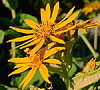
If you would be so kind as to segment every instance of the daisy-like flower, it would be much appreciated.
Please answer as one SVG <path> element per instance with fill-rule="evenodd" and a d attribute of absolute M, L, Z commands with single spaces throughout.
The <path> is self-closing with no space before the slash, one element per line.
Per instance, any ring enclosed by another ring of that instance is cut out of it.
<path fill-rule="evenodd" d="M 56 43 L 52 43 L 48 44 L 45 48 L 41 49 L 32 56 L 31 57 L 29 53 L 28 54 L 29 51 L 29 49 L 25 49 L 25 51 L 28 55 L 29 54 L 29 56 L 27 56 L 23 58 L 12 58 L 9 60 L 8 61 L 8 62 L 19 63 L 13 68 L 15 69 L 17 69 L 8 75 L 8 76 L 15 75 L 13 74 L 18 74 L 25 71 L 26 70 L 30 68 L 31 68 L 31 69 L 21 83 L 19 87 L 20 88 L 23 84 L 22 90 L 23 90 L 30 81 L 34 75 L 37 69 L 39 69 L 41 75 L 46 82 L 50 84 L 51 83 L 48 78 L 50 77 L 49 72 L 48 74 L 48 70 L 44 63 L 60 64 L 62 63 L 58 60 L 56 59 L 51 58 L 49 59 L 47 59 L 47 58 L 52 55 L 61 50 L 63 50 L 66 48 L 64 47 L 56 47 L 50 48 Z"/>
<path fill-rule="evenodd" d="M 81 72 L 86 72 L 93 71 L 96 67 L 96 61 L 95 63 L 96 59 L 92 58 L 87 64 L 83 71 Z"/>
<path fill-rule="evenodd" d="M 70 33 L 70 36 L 72 36 L 75 33 L 76 30 L 80 30 L 85 33 L 84 34 L 87 34 L 86 30 L 84 30 L 89 28 L 95 28 L 96 26 L 100 26 L 100 24 L 96 24 L 97 23 L 97 21 L 94 21 L 94 22 L 89 22 L 90 21 L 90 19 L 83 22 L 82 21 L 79 21 L 77 23 L 73 24 L 73 22 L 69 23 L 67 26 L 62 29 L 66 29 L 75 26 L 72 30 L 69 31 L 66 31 Z M 88 22 L 89 22 L 89 23 Z"/>
<path fill-rule="evenodd" d="M 90 2 L 87 4 L 85 6 L 82 11 L 83 11 L 86 16 L 88 13 L 92 13 L 91 12 L 100 10 L 100 2 L 98 1 L 97 1 L 90 3 Z"/>
<path fill-rule="evenodd" d="M 27 19 L 24 20 L 26 24 L 32 28 L 31 30 L 23 29 L 18 28 L 10 26 L 10 28 L 11 28 L 16 31 L 19 32 L 26 34 L 32 34 L 30 35 L 29 35 L 17 38 L 10 40 L 6 41 L 9 42 L 21 42 L 27 40 L 26 42 L 14 48 L 14 49 L 20 47 L 20 49 L 22 49 L 36 44 L 36 45 L 29 53 L 33 55 L 34 55 L 34 53 L 40 49 L 44 43 L 47 38 L 48 40 L 48 38 L 53 41 L 61 44 L 65 44 L 65 42 L 63 40 L 56 37 L 58 33 L 59 34 L 62 34 L 60 33 L 65 32 L 72 29 L 73 27 L 74 29 L 74 26 L 65 30 L 62 31 L 61 28 L 62 28 L 67 25 L 67 24 L 71 22 L 78 16 L 79 12 L 75 12 L 73 15 L 72 13 L 75 7 L 72 8 L 62 20 L 58 23 L 55 22 L 56 18 L 58 14 L 59 8 L 59 2 L 57 2 L 54 7 L 53 10 L 52 14 L 51 16 L 51 11 L 49 3 L 46 5 L 46 9 L 45 11 L 42 7 L 40 10 L 41 14 L 41 23 L 39 24 L 34 22 L 34 21 Z"/>

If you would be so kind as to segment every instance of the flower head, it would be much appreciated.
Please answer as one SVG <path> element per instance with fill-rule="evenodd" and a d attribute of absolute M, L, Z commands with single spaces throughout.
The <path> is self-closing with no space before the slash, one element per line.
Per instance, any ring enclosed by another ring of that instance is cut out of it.
<path fill-rule="evenodd" d="M 40 10 L 41 14 L 41 23 L 39 24 L 34 22 L 34 21 L 27 19 L 24 20 L 26 24 L 32 28 L 31 30 L 23 29 L 21 29 L 14 27 L 11 26 L 9 27 L 18 32 L 19 32 L 27 34 L 32 34 L 30 35 L 29 35 L 17 38 L 10 40 L 6 41 L 9 42 L 21 42 L 27 40 L 26 42 L 14 48 L 14 49 L 20 47 L 20 49 L 22 49 L 36 44 L 36 45 L 29 53 L 33 55 L 33 54 L 41 48 L 45 41 L 45 40 L 49 38 L 49 39 L 53 41 L 61 44 L 65 44 L 65 42 L 63 40 L 56 37 L 58 33 L 59 34 L 60 34 L 69 30 L 73 28 L 68 28 L 68 30 L 64 30 L 60 29 L 62 28 L 67 25 L 67 24 L 71 22 L 77 17 L 79 12 L 76 12 L 72 15 L 71 15 L 75 7 L 72 8 L 68 13 L 59 23 L 55 23 L 56 18 L 58 14 L 59 8 L 59 2 L 57 2 L 54 7 L 53 10 L 52 14 L 51 16 L 51 11 L 49 3 L 46 5 L 46 9 L 45 11 L 42 7 Z"/>
<path fill-rule="evenodd" d="M 82 72 L 86 72 L 93 71 L 96 67 L 96 62 L 95 61 L 97 60 L 92 58 L 87 64 L 86 66 Z"/>
<path fill-rule="evenodd" d="M 39 69 L 40 73 L 44 80 L 50 84 L 51 83 L 48 78 L 51 76 L 49 75 L 47 67 L 46 68 L 45 63 L 62 64 L 61 63 L 59 60 L 51 58 L 52 59 L 47 59 L 48 57 L 52 55 L 61 50 L 63 50 L 66 48 L 64 47 L 58 47 L 50 48 L 56 43 L 52 43 L 48 44 L 45 48 L 41 49 L 32 56 L 28 53 L 30 49 L 26 49 L 25 52 L 30 55 L 23 58 L 12 58 L 9 60 L 8 61 L 8 62 L 19 63 L 13 68 L 15 69 L 17 69 L 8 75 L 8 76 L 15 75 L 13 74 L 18 74 L 25 71 L 26 70 L 30 68 L 31 68 L 31 69 L 21 83 L 19 87 L 21 87 L 23 83 L 23 87 L 22 88 L 23 90 L 30 81 L 34 75 L 37 69 Z"/>
<path fill-rule="evenodd" d="M 89 1 L 88 5 L 87 3 L 83 9 L 84 14 L 87 15 L 88 13 L 92 13 L 91 12 L 100 10 L 100 2 L 98 1 L 97 1 L 90 3 Z"/>
<path fill-rule="evenodd" d="M 78 22 L 74 24 L 73 22 L 70 23 L 65 27 L 65 29 L 75 26 L 72 30 L 66 31 L 70 33 L 70 36 L 74 35 L 74 34 L 76 30 L 80 30 L 86 34 L 87 34 L 86 30 L 84 30 L 89 28 L 95 28 L 96 26 L 100 26 L 100 24 L 96 24 L 97 23 L 97 21 L 94 21 L 94 22 L 89 22 L 90 21 L 90 19 L 83 22 L 82 21 L 79 21 Z M 88 22 L 89 22 L 89 23 Z"/>

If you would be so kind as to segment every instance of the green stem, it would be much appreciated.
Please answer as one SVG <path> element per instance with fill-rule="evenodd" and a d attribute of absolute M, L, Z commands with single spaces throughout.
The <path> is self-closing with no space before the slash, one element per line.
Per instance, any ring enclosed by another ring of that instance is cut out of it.
<path fill-rule="evenodd" d="M 16 15 L 16 13 L 14 9 L 11 9 L 12 19 L 15 19 Z"/>
<path fill-rule="evenodd" d="M 15 58 L 15 48 L 12 52 L 12 58 Z M 11 42 L 11 48 L 14 48 L 15 46 L 15 42 Z"/>
<path fill-rule="evenodd" d="M 98 34 L 98 27 L 96 27 L 94 33 L 94 49 L 97 50 L 97 46 Z"/>
<path fill-rule="evenodd" d="M 80 35 L 83 40 L 93 55 L 95 59 L 96 58 L 100 55 L 96 52 L 95 51 L 87 39 L 84 35 Z"/>
<path fill-rule="evenodd" d="M 64 59 L 61 66 L 62 66 L 62 68 L 63 72 L 62 72 L 64 76 L 63 75 L 65 86 L 66 86 L 66 90 L 68 90 L 68 89 L 70 85 L 69 84 L 70 80 L 70 76 L 69 78 L 68 73 L 69 72 L 72 66 L 72 57 L 71 59 L 72 55 L 71 57 L 72 48 L 74 43 L 74 41 L 68 41 L 65 46 L 66 46 L 67 50 L 67 52 L 65 52 Z"/>

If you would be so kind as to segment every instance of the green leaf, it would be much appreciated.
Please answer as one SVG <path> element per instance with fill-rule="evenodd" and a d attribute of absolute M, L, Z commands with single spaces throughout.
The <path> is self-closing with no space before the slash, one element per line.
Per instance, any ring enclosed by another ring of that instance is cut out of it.
<path fill-rule="evenodd" d="M 76 71 L 77 69 L 75 65 L 76 64 L 72 64 L 72 68 L 71 69 L 68 73 L 69 77 L 72 77 Z"/>
<path fill-rule="evenodd" d="M 38 70 L 37 70 L 33 78 L 32 79 L 25 88 L 26 89 L 27 89 L 31 86 L 30 85 L 40 86 L 44 81 L 44 80 L 40 74 Z M 12 86 L 19 87 L 20 84 L 25 77 L 29 71 L 29 70 L 26 71 L 20 74 L 22 75 L 17 77 L 16 75 L 16 77 L 12 77 L 11 84 Z"/>
<path fill-rule="evenodd" d="M 73 77 L 72 80 L 73 80 L 75 84 L 74 83 L 74 88 L 75 90 L 79 90 L 87 86 L 96 82 L 100 79 L 100 68 L 91 72 L 84 73 L 80 73 Z"/>
<path fill-rule="evenodd" d="M 18 6 L 18 0 L 2 0 L 2 2 L 5 6 L 6 7 L 11 10 L 14 9 L 16 9 Z"/>
<path fill-rule="evenodd" d="M 0 30 L 0 44 L 4 43 L 3 42 L 4 36 L 5 34 L 3 30 Z"/>

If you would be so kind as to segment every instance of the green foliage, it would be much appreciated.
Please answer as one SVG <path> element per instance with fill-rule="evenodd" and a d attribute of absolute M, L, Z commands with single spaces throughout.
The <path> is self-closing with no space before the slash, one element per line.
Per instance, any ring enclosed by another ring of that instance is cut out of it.
<path fill-rule="evenodd" d="M 18 6 L 18 0 L 2 0 L 2 2 L 5 6 L 6 7 L 11 10 L 14 9 L 16 9 Z"/>
<path fill-rule="evenodd" d="M 4 36 L 5 34 L 3 30 L 0 30 L 0 44 L 4 43 L 3 42 Z"/>

